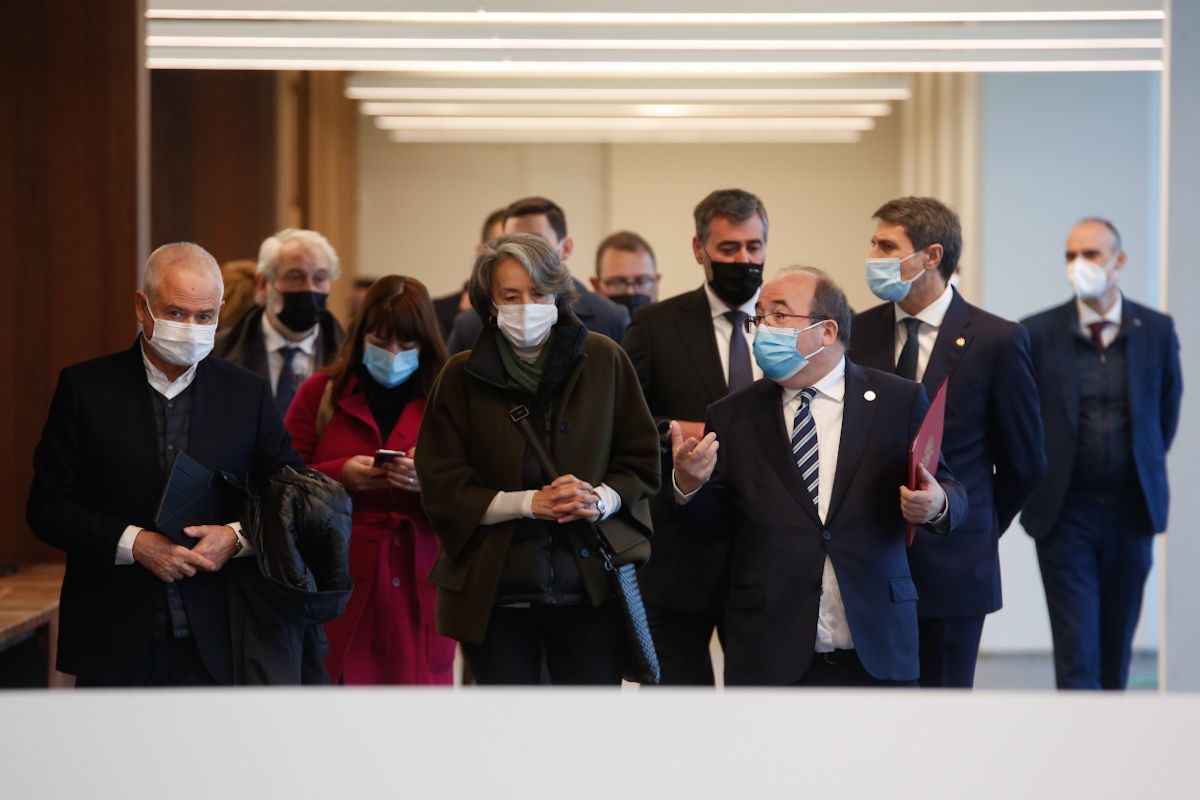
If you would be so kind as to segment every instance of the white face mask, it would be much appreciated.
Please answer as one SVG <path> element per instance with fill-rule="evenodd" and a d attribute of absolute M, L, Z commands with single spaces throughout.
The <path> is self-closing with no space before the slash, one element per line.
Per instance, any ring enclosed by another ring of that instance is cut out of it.
<path fill-rule="evenodd" d="M 497 321 L 500 331 L 514 347 L 527 348 L 538 347 L 548 339 L 551 330 L 558 320 L 558 307 L 553 303 L 547 304 L 521 304 L 497 306 Z"/>
<path fill-rule="evenodd" d="M 1102 267 L 1082 257 L 1078 256 L 1066 266 L 1068 278 L 1079 298 L 1085 300 L 1100 298 L 1108 290 L 1110 278 L 1108 268 L 1113 263 L 1112 259 Z"/>
<path fill-rule="evenodd" d="M 146 304 L 147 312 L 153 322 L 153 334 L 147 340 L 156 353 L 172 365 L 190 367 L 209 355 L 213 349 L 217 324 L 207 325 L 188 324 L 154 318 L 147 299 Z"/>

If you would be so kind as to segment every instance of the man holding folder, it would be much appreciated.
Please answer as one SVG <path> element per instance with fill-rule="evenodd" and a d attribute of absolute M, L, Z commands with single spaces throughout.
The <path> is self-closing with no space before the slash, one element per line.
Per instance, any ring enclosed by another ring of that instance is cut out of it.
<path fill-rule="evenodd" d="M 930 406 L 922 387 L 884 372 L 861 367 L 845 357 L 852 315 L 844 294 L 823 272 L 807 268 L 787 272 L 763 287 L 750 325 L 754 330 L 754 355 L 765 377 L 709 406 L 704 438 L 685 437 L 677 421 L 672 423 L 675 499 L 690 535 L 730 539 L 730 589 L 725 616 L 726 684 L 734 685 L 878 686 L 915 685 L 918 675 L 917 598 L 905 552 L 905 523 L 913 523 L 946 535 L 966 513 L 966 495 L 942 462 L 932 474 L 921 469 L 917 488 L 907 488 L 909 447 Z"/>
<path fill-rule="evenodd" d="M 948 381 L 942 447 L 945 460 L 967 491 L 971 510 L 949 539 L 918 532 L 908 557 L 919 595 L 921 686 L 971 688 L 985 616 L 1002 607 L 998 541 L 1046 471 L 1042 427 L 1027 331 L 1023 327 L 968 304 L 950 283 L 963 246 L 959 219 L 953 211 L 932 197 L 904 197 L 889 202 L 875 212 L 876 225 L 867 262 L 867 280 L 873 292 L 886 303 L 857 314 L 850 349 L 857 362 L 922 383 L 931 397 L 943 381 Z"/>

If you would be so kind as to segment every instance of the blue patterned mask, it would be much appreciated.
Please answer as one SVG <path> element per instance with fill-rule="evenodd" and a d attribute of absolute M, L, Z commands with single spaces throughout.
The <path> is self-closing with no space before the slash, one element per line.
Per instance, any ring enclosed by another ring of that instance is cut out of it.
<path fill-rule="evenodd" d="M 390 351 L 366 342 L 362 361 L 371 377 L 384 387 L 393 388 L 403 383 L 414 374 L 419 366 L 419 346 L 408 350 L 401 350 L 393 355 Z"/>

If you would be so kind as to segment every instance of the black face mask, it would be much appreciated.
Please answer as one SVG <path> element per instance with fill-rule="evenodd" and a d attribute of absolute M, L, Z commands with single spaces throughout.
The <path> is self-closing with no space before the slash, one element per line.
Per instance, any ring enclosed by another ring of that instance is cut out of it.
<path fill-rule="evenodd" d="M 742 262 L 723 262 L 711 261 L 711 265 L 713 277 L 709 284 L 718 296 L 732 307 L 739 307 L 751 299 L 762 285 L 763 264 L 754 264 Z"/>
<path fill-rule="evenodd" d="M 283 302 L 283 308 L 276 315 L 280 322 L 289 329 L 296 332 L 301 332 L 309 330 L 318 322 L 325 311 L 328 297 L 326 293 L 307 291 L 294 291 L 292 292 L 280 292 Z"/>
<path fill-rule="evenodd" d="M 629 309 L 631 313 L 635 309 L 641 306 L 653 302 L 649 296 L 640 294 L 619 294 L 621 295 L 609 296 L 610 300 Z"/>

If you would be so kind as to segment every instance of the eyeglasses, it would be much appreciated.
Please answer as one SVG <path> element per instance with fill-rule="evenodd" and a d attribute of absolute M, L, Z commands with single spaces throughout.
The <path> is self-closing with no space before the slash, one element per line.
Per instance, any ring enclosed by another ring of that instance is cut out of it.
<path fill-rule="evenodd" d="M 643 292 L 651 290 L 656 284 L 657 280 L 655 276 L 642 275 L 636 278 L 625 278 L 615 277 L 603 280 L 602 284 L 610 293 L 626 292 L 631 289 Z"/>
<path fill-rule="evenodd" d="M 772 327 L 787 327 L 784 320 L 792 318 L 806 319 L 816 322 L 827 321 L 831 318 L 824 316 L 791 314 L 780 312 L 773 312 L 767 314 L 747 317 L 744 321 L 744 326 L 746 334 L 752 334 L 758 325 L 766 325 Z"/>

